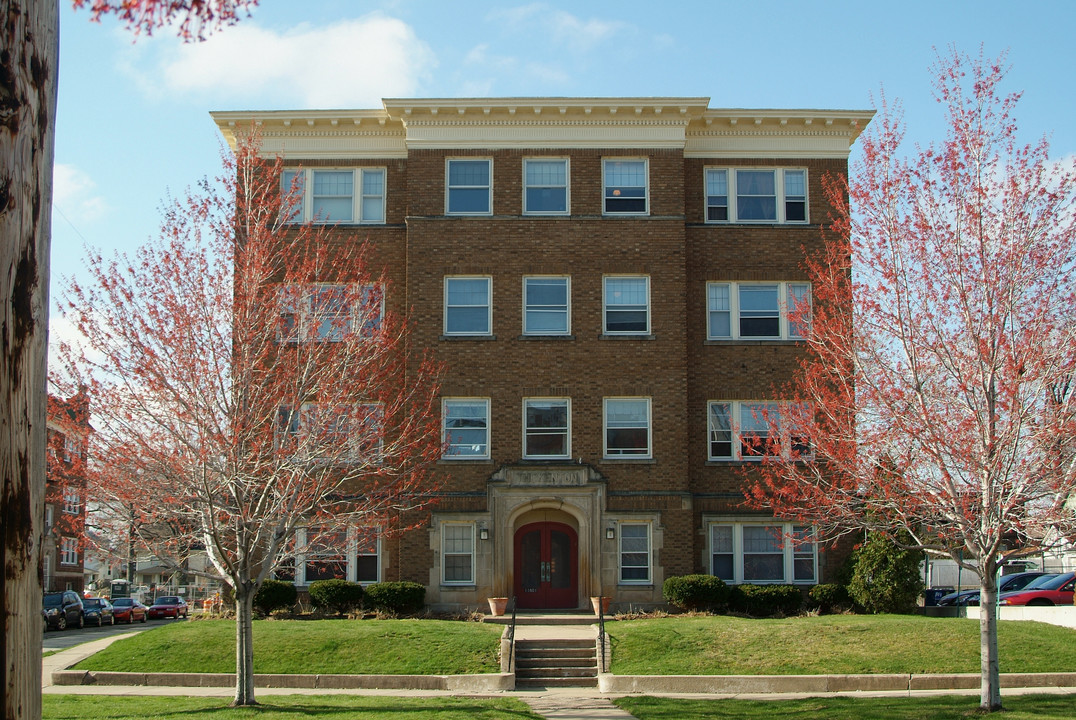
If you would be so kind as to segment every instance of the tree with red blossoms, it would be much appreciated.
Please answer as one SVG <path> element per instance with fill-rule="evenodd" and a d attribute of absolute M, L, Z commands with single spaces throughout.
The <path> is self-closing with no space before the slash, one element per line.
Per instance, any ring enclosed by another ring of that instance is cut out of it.
<path fill-rule="evenodd" d="M 0 564 L 4 569 L 4 592 L 0 594 L 0 688 L 0 711 L 4 720 L 40 718 L 41 657 L 40 622 L 37 615 L 41 594 L 41 546 L 46 468 L 46 411 L 45 392 L 51 214 L 59 31 L 58 0 L 4 0 L 0 5 L 0 76 L 3 80 L 0 113 L 0 325 L 0 415 L 7 420 L 0 438 L 0 465 L 3 469 L 0 491 Z M 199 39 L 212 30 L 234 23 L 242 12 L 257 4 L 257 0 L 72 0 L 76 8 L 92 3 L 93 19 L 114 13 L 136 34 L 171 24 L 185 40 Z"/>
<path fill-rule="evenodd" d="M 108 459 L 91 471 L 91 485 L 111 494 L 110 501 L 138 502 L 144 526 L 168 529 L 154 534 L 153 553 L 178 565 L 187 547 L 204 547 L 217 574 L 233 589 L 236 602 L 236 705 L 254 705 L 252 599 L 262 583 L 295 548 L 296 529 L 303 527 L 308 545 L 359 531 L 401 532 L 400 515 L 427 505 L 433 488 L 430 470 L 441 454 L 438 404 L 440 366 L 409 353 L 407 318 L 386 279 L 372 269 L 377 253 L 353 233 L 324 224 L 291 222 L 303 189 L 298 184 L 282 193 L 283 159 L 262 159 L 256 133 L 249 134 L 225 158 L 223 174 L 167 207 L 159 234 L 132 257 L 90 257 L 90 285 L 68 282 L 63 307 L 84 340 L 61 351 L 67 380 L 90 385 L 94 406 L 94 442 L 90 457 Z"/>
<path fill-rule="evenodd" d="M 996 617 L 997 574 L 1008 561 L 1037 551 L 1053 539 L 1073 536 L 1073 512 L 1065 506 L 1073 494 L 1076 464 L 1069 442 L 1076 434 L 1072 380 L 1076 367 L 1076 236 L 1073 168 L 1051 162 L 1046 141 L 1020 145 L 1013 113 L 1020 95 L 1001 95 L 1005 59 L 971 58 L 955 51 L 936 60 L 934 89 L 949 118 L 946 139 L 905 159 L 900 153 L 903 129 L 899 108 L 886 107 L 861 139 L 862 157 L 852 168 L 850 183 L 831 179 L 827 191 L 837 211 L 823 255 L 807 259 L 813 294 L 809 356 L 785 393 L 803 413 L 785 424 L 810 435 L 810 455 L 769 455 L 749 482 L 749 502 L 816 526 L 823 538 L 863 529 L 883 531 L 895 539 L 904 530 L 914 546 L 950 558 L 981 577 L 981 708 L 1001 708 Z"/>

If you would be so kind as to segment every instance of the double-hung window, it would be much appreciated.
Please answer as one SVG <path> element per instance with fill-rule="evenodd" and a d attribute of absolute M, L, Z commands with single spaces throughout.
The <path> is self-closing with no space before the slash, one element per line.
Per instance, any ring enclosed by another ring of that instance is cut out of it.
<path fill-rule="evenodd" d="M 355 556 L 354 564 L 355 570 L 355 581 L 364 584 L 380 582 L 380 534 L 376 526 L 359 526 L 354 530 L 355 538 L 354 548 Z"/>
<path fill-rule="evenodd" d="M 645 335 L 650 333 L 650 319 L 649 276 L 630 276 L 624 277 L 606 276 L 604 280 L 604 335 Z"/>
<path fill-rule="evenodd" d="M 646 584 L 651 582 L 651 552 L 650 525 L 646 523 L 620 523 L 619 528 L 619 567 L 620 571 L 619 582 L 623 584 Z"/>
<path fill-rule="evenodd" d="M 492 215 L 492 159 L 446 159 L 446 215 Z"/>
<path fill-rule="evenodd" d="M 705 173 L 706 211 L 706 222 L 715 223 L 807 223 L 807 181 L 805 169 L 782 168 L 706 168 Z"/>
<path fill-rule="evenodd" d="M 548 398 L 544 399 L 524 399 L 524 457 L 534 459 L 567 458 L 571 456 L 570 443 L 570 400 L 566 398 Z"/>
<path fill-rule="evenodd" d="M 524 278 L 524 300 L 523 331 L 525 335 L 566 335 L 570 333 L 570 277 L 554 277 L 537 276 Z"/>
<path fill-rule="evenodd" d="M 444 335 L 491 335 L 492 314 L 491 291 L 492 279 L 488 277 L 446 277 L 444 287 Z"/>
<path fill-rule="evenodd" d="M 713 461 L 759 461 L 769 456 L 809 460 L 811 456 L 810 432 L 811 406 L 803 403 L 752 402 L 732 401 L 713 401 L 708 404 L 708 458 Z"/>
<path fill-rule="evenodd" d="M 489 445 L 490 431 L 489 425 L 490 401 L 485 398 L 445 398 L 442 403 L 444 458 L 463 460 L 488 459 L 490 455 Z"/>
<path fill-rule="evenodd" d="M 65 489 L 64 495 L 63 512 L 66 514 L 79 514 L 81 505 L 81 497 L 77 488 Z"/>
<path fill-rule="evenodd" d="M 277 332 L 277 342 L 341 342 L 355 334 L 364 338 L 370 338 L 380 330 L 384 312 L 384 300 L 382 288 L 378 285 L 315 284 L 282 285 L 278 291 L 279 321 Z"/>
<path fill-rule="evenodd" d="M 648 161 L 644 159 L 632 159 L 608 158 L 603 160 L 603 176 L 604 196 L 603 213 L 609 215 L 645 215 L 649 212 L 648 195 Z"/>
<path fill-rule="evenodd" d="M 61 551 L 60 564 L 69 565 L 74 565 L 78 563 L 78 540 L 75 538 L 65 537 L 61 539 Z"/>
<path fill-rule="evenodd" d="M 315 403 L 305 403 L 298 407 L 282 406 L 278 409 L 276 428 L 276 445 L 291 456 L 307 460 L 349 464 L 358 462 L 378 463 L 383 449 L 384 423 L 382 403 L 365 403 L 336 407 Z"/>
<path fill-rule="evenodd" d="M 470 523 L 443 523 L 442 528 L 442 553 L 442 583 L 448 585 L 468 585 L 474 583 L 474 525 Z"/>
<path fill-rule="evenodd" d="M 708 340 L 802 340 L 808 335 L 811 311 L 810 284 L 789 282 L 757 283 L 707 282 L 707 316 Z"/>
<path fill-rule="evenodd" d="M 628 398 L 605 398 L 604 403 L 604 429 L 605 433 L 604 454 L 605 458 L 647 458 L 651 457 L 650 398 L 642 397 L 630 397 Z"/>
<path fill-rule="evenodd" d="M 524 215 L 565 215 L 569 213 L 569 169 L 568 160 L 563 158 L 538 158 L 524 160 Z"/>
<path fill-rule="evenodd" d="M 751 521 L 719 521 L 709 524 L 710 573 L 729 583 L 813 583 L 817 581 L 817 548 L 813 528 L 785 522 L 766 520 Z"/>
<path fill-rule="evenodd" d="M 359 168 L 317 169 L 306 168 L 301 170 L 285 170 L 282 176 L 282 189 L 285 196 L 293 192 L 290 213 L 286 209 L 288 223 L 308 222 L 338 224 L 381 224 L 385 222 L 386 168 Z"/>

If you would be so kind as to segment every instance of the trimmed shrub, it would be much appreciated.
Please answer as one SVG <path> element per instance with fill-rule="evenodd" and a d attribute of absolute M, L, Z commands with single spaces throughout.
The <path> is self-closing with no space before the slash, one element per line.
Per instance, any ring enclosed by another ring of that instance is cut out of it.
<path fill-rule="evenodd" d="M 727 607 L 730 593 L 729 588 L 721 579 L 711 575 L 695 574 L 691 575 L 669 577 L 663 584 L 663 598 L 676 608 L 691 611 L 721 612 Z"/>
<path fill-rule="evenodd" d="M 766 617 L 780 614 L 788 616 L 798 614 L 803 605 L 803 594 L 796 585 L 761 585 L 743 584 L 731 587 L 729 604 L 730 609 L 757 617 Z"/>
<path fill-rule="evenodd" d="M 272 579 L 266 579 L 253 598 L 253 606 L 266 615 L 278 609 L 289 609 L 293 607 L 297 599 L 297 591 L 293 583 Z"/>
<path fill-rule="evenodd" d="M 317 581 L 310 583 L 308 590 L 312 602 L 318 608 L 331 610 L 338 614 L 345 614 L 358 607 L 362 604 L 364 591 L 361 584 L 339 579 L 330 579 Z"/>
<path fill-rule="evenodd" d="M 925 556 L 922 551 L 905 549 L 884 534 L 872 532 L 854 554 L 854 567 L 848 590 L 852 599 L 868 613 L 910 613 L 916 611 L 918 598 L 923 591 L 924 585 L 920 568 Z M 898 535 L 898 542 L 911 542 L 911 538 Z"/>
<path fill-rule="evenodd" d="M 828 613 L 850 609 L 852 605 L 852 601 L 847 589 L 844 585 L 833 583 L 831 584 L 820 584 L 812 587 L 809 593 L 810 600 L 818 608 L 821 613 Z"/>
<path fill-rule="evenodd" d="M 414 582 L 383 582 L 367 586 L 365 590 L 364 608 L 394 614 L 406 614 L 419 612 L 425 607 L 425 586 Z"/>

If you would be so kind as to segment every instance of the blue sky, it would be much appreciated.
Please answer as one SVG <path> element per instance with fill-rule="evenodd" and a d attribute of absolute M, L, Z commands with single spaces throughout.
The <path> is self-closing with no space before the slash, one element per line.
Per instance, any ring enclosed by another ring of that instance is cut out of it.
<path fill-rule="evenodd" d="M 251 17 L 199 44 L 185 45 L 166 32 L 138 40 L 109 21 L 97 25 L 62 0 L 51 293 L 55 299 L 63 277 L 81 275 L 85 244 L 105 250 L 131 251 L 158 230 L 161 202 L 219 170 L 220 137 L 208 114 L 212 110 L 265 110 L 307 108 L 378 108 L 386 97 L 609 96 L 710 96 L 710 107 L 872 109 L 881 93 L 904 102 L 909 141 L 926 144 L 944 132 L 942 111 L 932 98 L 929 69 L 934 51 L 955 43 L 961 50 L 993 57 L 1005 49 L 1011 66 L 1006 89 L 1025 92 L 1016 114 L 1025 142 L 1047 134 L 1056 158 L 1076 155 L 1072 69 L 1076 64 L 1076 3 L 1058 0 L 1020 7 L 1010 0 L 867 2 L 742 1 L 496 2 L 444 0 L 264 0 Z"/>

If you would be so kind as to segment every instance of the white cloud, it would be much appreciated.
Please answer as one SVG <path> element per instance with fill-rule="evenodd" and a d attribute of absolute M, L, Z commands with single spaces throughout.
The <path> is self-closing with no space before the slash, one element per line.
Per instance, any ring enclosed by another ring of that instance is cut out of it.
<path fill-rule="evenodd" d="M 419 40 L 410 26 L 399 20 L 378 13 L 317 27 L 305 23 L 282 33 L 262 28 L 252 21 L 243 22 L 200 43 L 183 44 L 172 40 L 156 44 L 160 60 L 147 72 L 134 61 L 127 65 L 140 78 L 143 88 L 152 88 L 155 77 L 159 93 L 206 96 L 231 105 L 262 103 L 273 107 L 287 105 L 310 108 L 377 107 L 382 97 L 403 97 L 415 95 L 437 61 L 429 45 Z"/>
<path fill-rule="evenodd" d="M 539 27 L 557 43 L 576 51 L 586 52 L 617 34 L 630 28 L 629 24 L 616 20 L 611 21 L 594 18 L 584 19 L 562 10 L 555 10 L 545 3 L 533 3 L 528 5 L 491 12 L 489 18 L 494 21 L 503 21 L 505 25 L 517 30 L 524 29 L 532 33 Z"/>
<path fill-rule="evenodd" d="M 104 215 L 107 209 L 104 199 L 96 193 L 96 184 L 88 174 L 73 165 L 57 163 L 54 167 L 53 178 L 53 205 L 69 223 L 76 227 L 96 221 Z"/>

